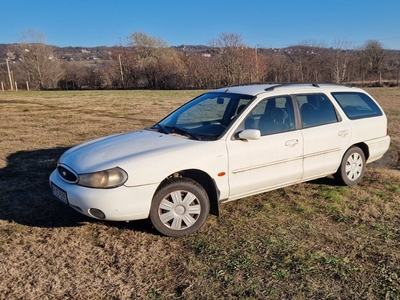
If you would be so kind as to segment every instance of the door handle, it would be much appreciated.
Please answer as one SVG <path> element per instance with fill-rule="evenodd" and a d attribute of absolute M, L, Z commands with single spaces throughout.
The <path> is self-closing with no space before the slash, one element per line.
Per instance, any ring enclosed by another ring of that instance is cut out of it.
<path fill-rule="evenodd" d="M 292 139 L 294 140 L 290 140 L 285 143 L 286 146 L 293 147 L 297 144 L 298 144 L 298 140 L 296 139 Z"/>
<path fill-rule="evenodd" d="M 349 133 L 349 131 L 347 130 L 341 130 L 343 131 L 339 131 L 338 135 L 341 137 L 346 137 Z"/>

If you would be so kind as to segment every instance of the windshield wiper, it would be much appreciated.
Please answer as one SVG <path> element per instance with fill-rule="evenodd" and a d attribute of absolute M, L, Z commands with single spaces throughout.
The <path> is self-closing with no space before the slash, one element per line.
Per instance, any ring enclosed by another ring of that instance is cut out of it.
<path fill-rule="evenodd" d="M 158 123 L 154 125 L 149 129 L 155 130 L 161 133 L 167 134 L 171 133 L 167 131 L 163 126 Z"/>
<path fill-rule="evenodd" d="M 165 126 L 165 128 L 167 128 L 171 130 L 170 133 L 175 133 L 181 135 L 197 140 L 201 140 L 200 136 L 196 135 L 185 130 L 181 128 L 174 126 Z"/>

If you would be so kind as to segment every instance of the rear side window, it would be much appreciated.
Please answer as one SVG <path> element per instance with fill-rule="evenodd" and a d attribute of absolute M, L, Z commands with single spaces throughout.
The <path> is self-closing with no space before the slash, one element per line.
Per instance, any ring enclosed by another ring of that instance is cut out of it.
<path fill-rule="evenodd" d="M 380 116 L 383 114 L 382 112 L 375 102 L 367 95 L 363 93 L 345 92 L 336 92 L 331 94 L 338 103 L 348 118 L 352 120 L 357 119 L 365 118 L 369 117 Z"/>
<path fill-rule="evenodd" d="M 327 124 L 337 122 L 338 120 L 335 109 L 334 109 L 333 105 L 326 95 L 322 94 L 299 94 L 301 95 L 296 95 L 296 99 L 300 108 L 300 112 L 302 117 L 303 128 L 305 128 Z"/>

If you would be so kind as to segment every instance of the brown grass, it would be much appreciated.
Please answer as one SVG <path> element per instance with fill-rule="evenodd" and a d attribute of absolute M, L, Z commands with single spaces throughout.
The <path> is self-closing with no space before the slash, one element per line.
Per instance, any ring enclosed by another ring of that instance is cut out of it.
<path fill-rule="evenodd" d="M 400 88 L 377 88 L 368 90 L 380 103 L 387 112 L 392 143 L 389 154 L 380 163 L 369 166 L 361 184 L 352 188 L 337 186 L 331 177 L 251 197 L 223 205 L 221 218 L 211 217 L 198 233 L 179 239 L 166 238 L 156 234 L 147 220 L 128 223 L 101 222 L 87 218 L 56 201 L 50 193 L 47 180 L 60 154 L 71 146 L 103 135 L 136 129 L 152 124 L 180 104 L 197 95 L 199 91 L 123 91 L 0 93 L 0 258 L 0 299 L 351 299 L 400 299 L 400 195 L 400 175 L 398 161 L 400 145 Z"/>

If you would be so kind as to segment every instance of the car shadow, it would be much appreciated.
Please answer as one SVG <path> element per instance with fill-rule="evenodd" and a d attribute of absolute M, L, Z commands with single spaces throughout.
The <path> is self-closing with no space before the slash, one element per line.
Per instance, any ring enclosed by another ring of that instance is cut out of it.
<path fill-rule="evenodd" d="M 327 177 L 326 177 L 315 179 L 311 181 L 308 182 L 311 184 L 322 185 L 337 186 L 341 186 L 341 185 L 338 181 L 333 178 L 333 176 L 329 176 Z"/>
<path fill-rule="evenodd" d="M 59 227 L 80 226 L 85 223 L 90 222 L 102 222 L 106 224 L 120 228 L 128 228 L 138 231 L 149 232 L 154 233 L 149 221 L 145 220 L 127 222 L 108 222 L 100 221 L 87 217 L 58 201 L 52 194 L 49 185 L 49 175 L 55 169 L 58 158 L 70 147 L 57 147 L 59 148 L 43 149 L 28 151 L 19 151 L 8 156 L 6 167 L 0 169 L 0 219 L 29 226 L 46 227 Z"/>

